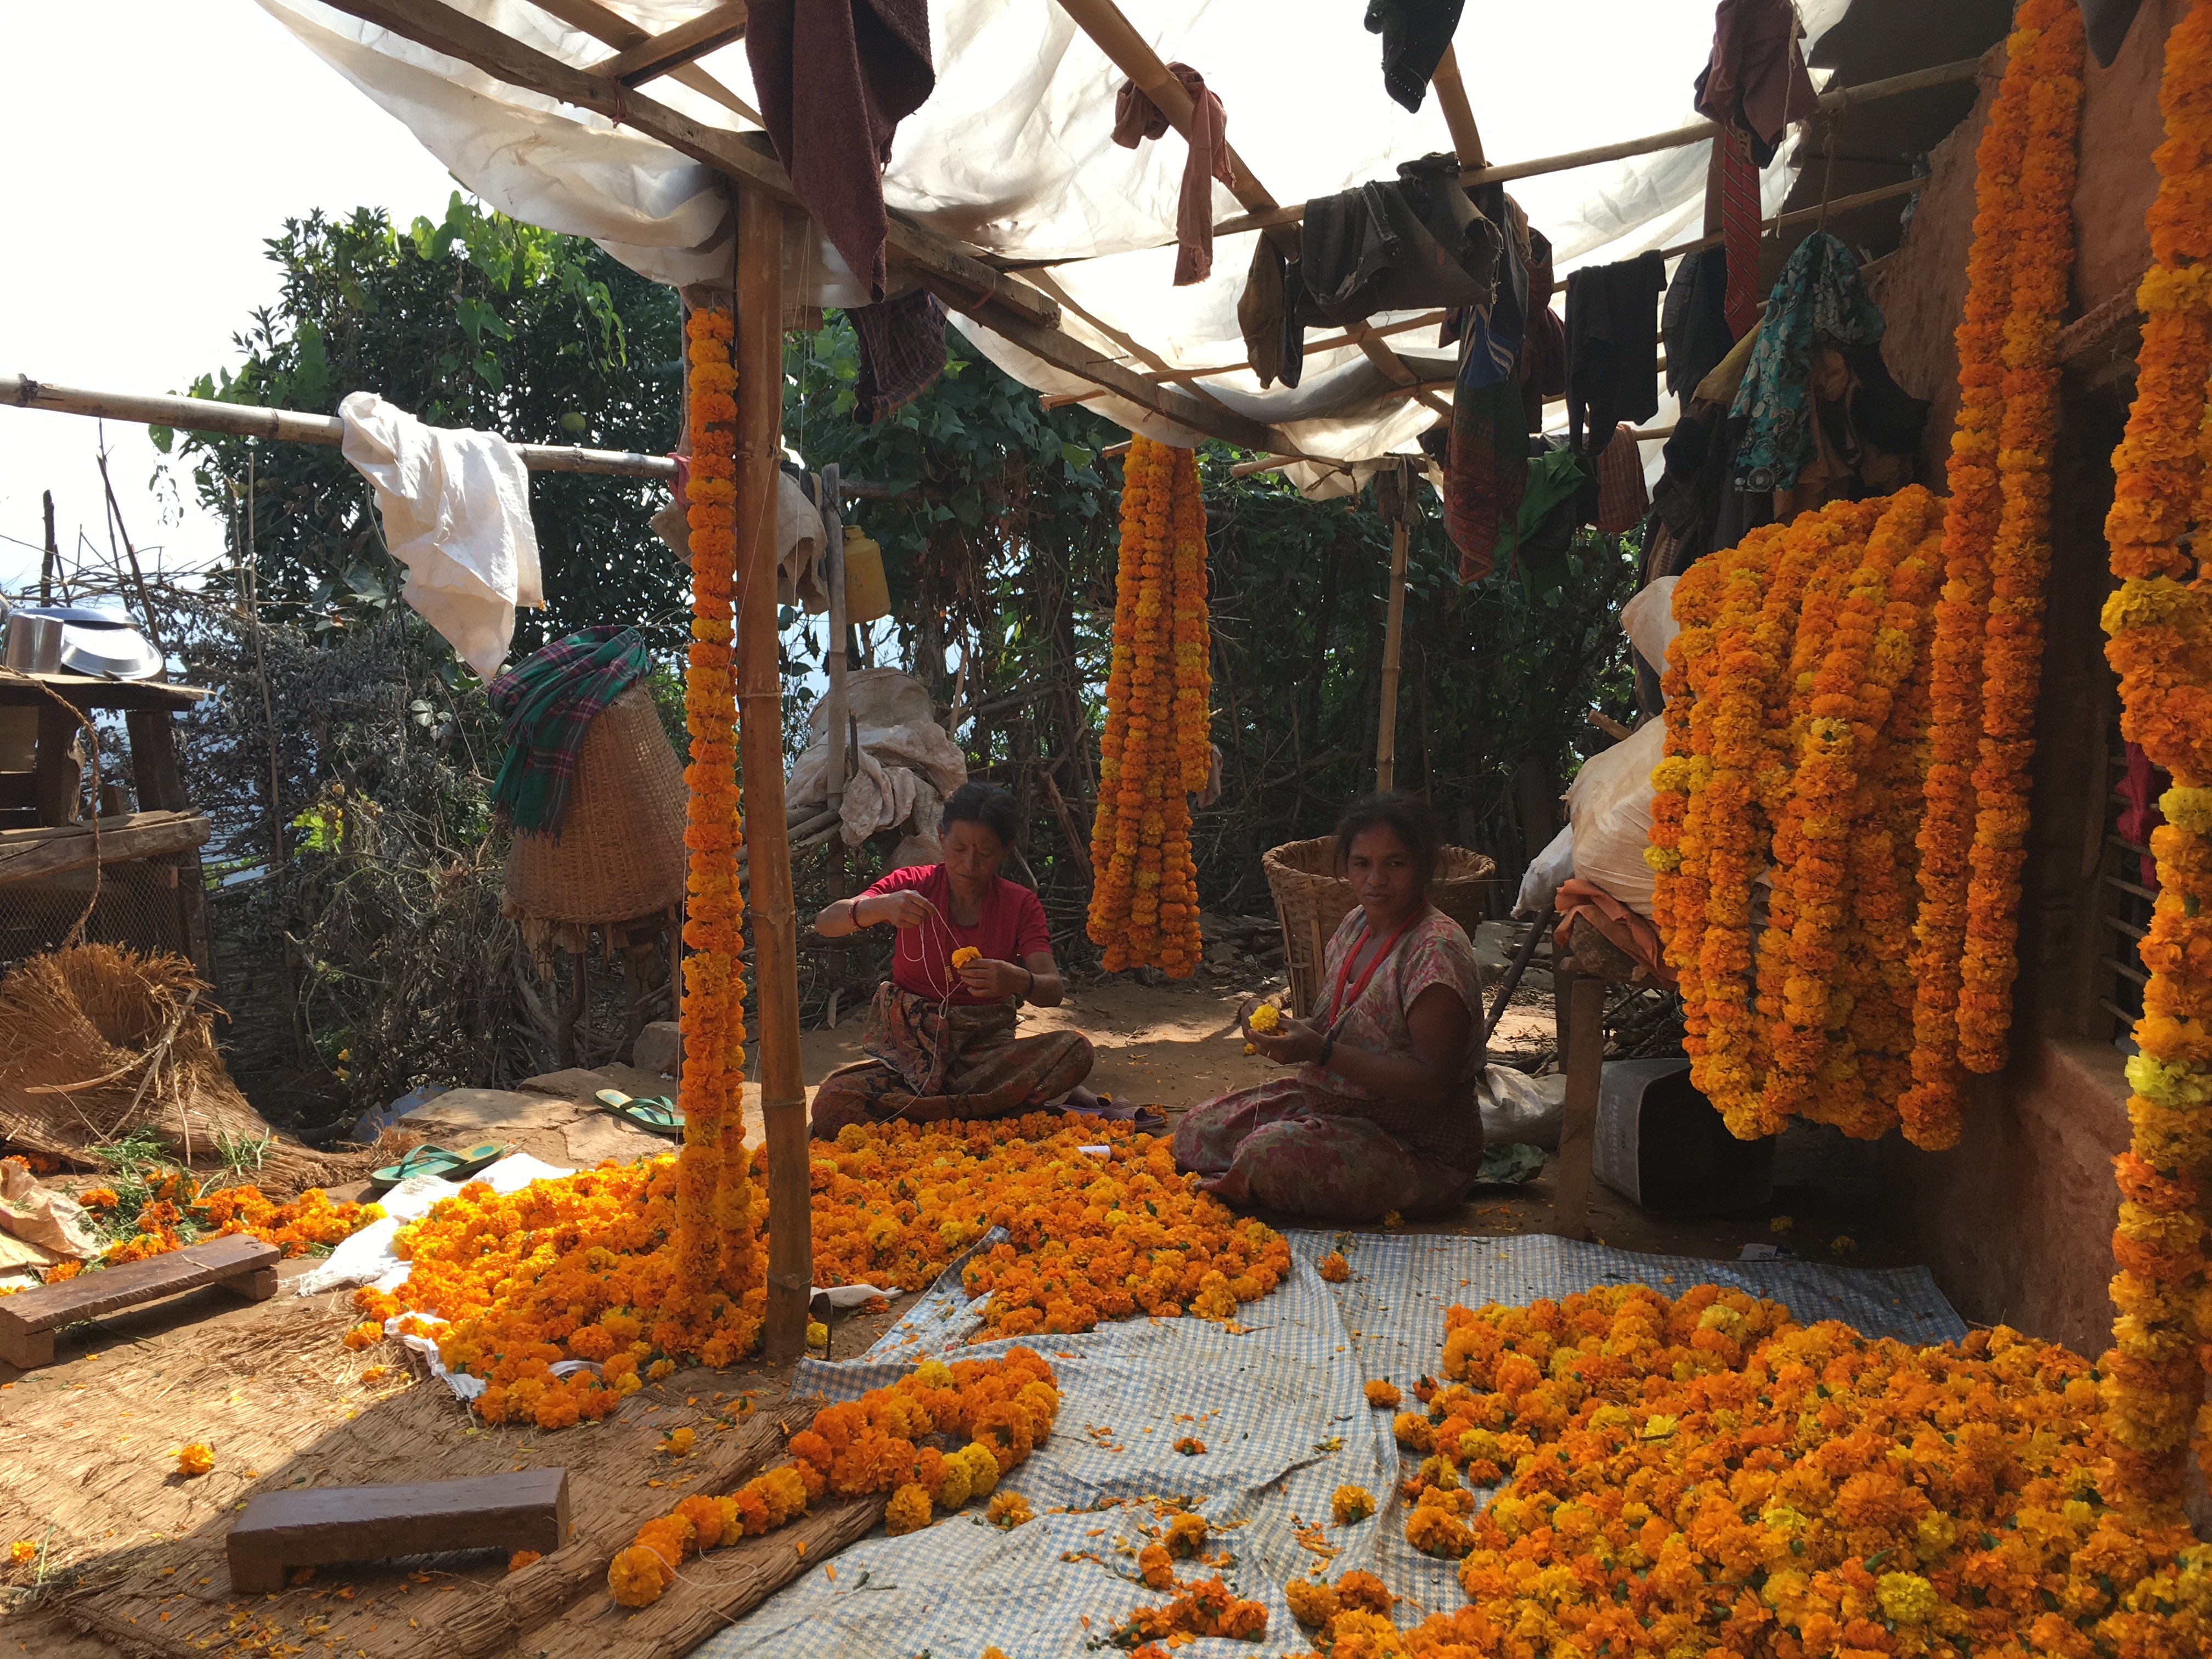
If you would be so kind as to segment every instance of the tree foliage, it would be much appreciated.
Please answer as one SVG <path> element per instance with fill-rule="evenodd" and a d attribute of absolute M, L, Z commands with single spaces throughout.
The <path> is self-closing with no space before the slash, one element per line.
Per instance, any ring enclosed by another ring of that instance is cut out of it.
<path fill-rule="evenodd" d="M 634 274 L 585 240 L 540 230 L 455 195 L 440 223 L 419 217 L 403 232 L 379 209 L 289 220 L 267 247 L 283 272 L 280 298 L 233 338 L 242 361 L 198 378 L 191 395 L 328 414 L 352 391 L 374 391 L 430 424 L 495 431 L 517 442 L 563 443 L 659 453 L 678 445 L 678 301 L 672 292 Z M 396 603 L 402 573 L 382 544 L 366 483 L 335 448 L 179 433 L 173 451 L 189 465 L 200 501 L 232 520 L 234 554 L 246 553 L 248 480 L 259 600 L 270 618 L 324 630 L 366 623 Z M 662 486 L 579 475 L 533 473 L 531 495 L 549 606 L 520 621 L 519 649 L 598 621 L 663 617 L 684 605 L 683 574 L 647 524 L 667 495 Z"/>

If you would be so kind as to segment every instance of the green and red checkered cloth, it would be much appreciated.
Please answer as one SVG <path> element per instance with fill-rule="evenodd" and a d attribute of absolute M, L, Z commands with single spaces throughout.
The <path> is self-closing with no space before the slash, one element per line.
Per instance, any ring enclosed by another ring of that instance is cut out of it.
<path fill-rule="evenodd" d="M 651 666 L 647 641 L 635 629 L 623 625 L 604 625 L 579 631 L 547 645 L 488 685 L 485 694 L 504 719 L 503 735 L 508 745 L 492 791 L 494 809 L 515 831 L 557 836 L 563 817 L 580 747 L 592 720 Z"/>

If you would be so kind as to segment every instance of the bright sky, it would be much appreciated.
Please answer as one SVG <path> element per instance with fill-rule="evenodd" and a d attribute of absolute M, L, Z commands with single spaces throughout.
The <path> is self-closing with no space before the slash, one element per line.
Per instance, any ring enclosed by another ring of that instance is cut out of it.
<path fill-rule="evenodd" d="M 403 224 L 419 213 L 438 218 L 454 184 L 408 131 L 321 63 L 251 0 L 210 0 L 191 6 L 147 0 L 100 0 L 99 6 L 9 6 L 0 16 L 0 59 L 21 66 L 82 64 L 88 22 L 100 37 L 96 67 L 76 73 L 16 73 L 9 87 L 10 130 L 24 136 L 0 181 L 5 221 L 19 232 L 0 268 L 0 372 L 103 391 L 181 393 L 196 376 L 239 360 L 230 338 L 278 289 L 263 245 L 290 216 L 380 205 Z M 43 489 L 54 492 L 59 542 L 66 553 L 82 531 L 105 554 L 107 542 L 96 454 L 103 424 L 82 416 L 0 406 L 0 585 L 12 591 L 39 572 Z M 106 422 L 111 471 L 133 541 L 161 546 L 169 568 L 222 556 L 222 526 L 190 501 L 188 477 L 158 500 L 151 481 L 160 457 L 139 425 Z"/>

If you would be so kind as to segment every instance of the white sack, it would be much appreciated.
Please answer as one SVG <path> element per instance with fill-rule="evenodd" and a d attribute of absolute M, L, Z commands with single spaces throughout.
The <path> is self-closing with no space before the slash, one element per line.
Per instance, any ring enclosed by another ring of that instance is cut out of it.
<path fill-rule="evenodd" d="M 530 514 L 527 472 L 517 452 L 498 434 L 431 428 L 371 392 L 349 393 L 340 404 L 343 457 L 372 483 L 388 550 L 408 569 L 401 594 L 484 681 L 495 677 L 508 653 L 517 609 L 543 605 L 538 544 Z"/>
<path fill-rule="evenodd" d="M 1626 603 L 1620 616 L 1622 627 L 1636 653 L 1656 672 L 1663 673 L 1667 665 L 1667 648 L 1680 629 L 1671 611 L 1672 597 L 1680 577 L 1670 575 L 1649 583 Z"/>
<path fill-rule="evenodd" d="M 1531 862 L 1522 881 L 1513 913 L 1516 917 L 1541 918 L 1553 906 L 1559 886 L 1575 873 L 1573 845 L 1574 829 L 1571 820 Z"/>
<path fill-rule="evenodd" d="M 1477 1085 L 1477 1097 L 1486 1146 L 1522 1144 L 1555 1149 L 1559 1142 L 1563 1121 L 1565 1074 L 1544 1079 L 1534 1079 L 1510 1066 L 1487 1066 Z"/>
<path fill-rule="evenodd" d="M 1651 913 L 1654 873 L 1643 858 L 1652 820 L 1653 788 L 1650 775 L 1663 757 L 1664 723 L 1653 719 L 1628 738 L 1584 763 L 1567 797 L 1573 836 L 1573 873 L 1648 917 Z"/>
<path fill-rule="evenodd" d="M 841 834 L 847 845 L 854 845 L 882 830 L 910 824 L 915 836 L 934 839 L 944 800 L 967 781 L 966 757 L 937 722 L 927 691 L 917 680 L 894 669 L 878 667 L 847 675 L 847 711 L 858 724 L 860 750 L 855 775 L 847 781 L 841 805 Z M 793 806 L 827 801 L 830 776 L 827 696 L 817 702 L 810 714 L 811 743 L 793 768 L 787 784 L 787 799 Z"/>
<path fill-rule="evenodd" d="M 90 1260 L 102 1248 L 81 1205 L 67 1194 L 44 1187 L 25 1164 L 0 1161 L 0 1230 L 59 1257 L 81 1261 Z"/>

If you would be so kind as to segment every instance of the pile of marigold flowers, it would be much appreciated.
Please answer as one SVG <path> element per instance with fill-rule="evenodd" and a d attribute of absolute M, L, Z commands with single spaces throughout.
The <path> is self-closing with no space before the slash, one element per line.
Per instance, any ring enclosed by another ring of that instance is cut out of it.
<path fill-rule="evenodd" d="M 1929 1347 L 1864 1337 L 1834 1322 L 1799 1328 L 1780 1305 L 1705 1285 L 1672 1302 L 1644 1286 L 1613 1287 L 1531 1306 L 1449 1310 L 1441 1387 L 1427 1385 L 1427 1412 L 1399 1419 L 1400 1440 L 1426 1454 L 1407 1533 L 1440 1554 L 1455 1555 L 1469 1606 L 1401 1632 L 1327 1629 L 1324 1650 L 1468 1659 L 1551 1655 L 1740 1655 L 1750 1659 L 1967 1659 L 1972 1654 L 2181 1659 L 2212 1646 L 2212 1553 L 2175 1514 L 2125 1513 L 2106 1504 L 2098 1373 L 2080 1357 L 2002 1328 Z M 1474 1515 L 1460 1478 L 1502 1489 Z"/>
<path fill-rule="evenodd" d="M 94 1261 L 96 1265 L 119 1265 L 173 1252 L 200 1238 L 244 1232 L 277 1246 L 288 1257 L 329 1248 L 386 1214 L 380 1206 L 353 1202 L 332 1203 L 322 1188 L 310 1188 L 286 1204 L 273 1202 L 252 1184 L 205 1189 L 188 1170 L 174 1170 L 157 1172 L 148 1184 L 151 1196 L 128 1221 L 129 1231 L 107 1246 Z M 76 1201 L 99 1216 L 109 1230 L 121 1232 L 120 1199 L 112 1188 L 100 1187 L 78 1194 Z M 85 1265 L 66 1261 L 55 1264 L 46 1272 L 46 1282 L 57 1283 L 76 1275 Z"/>
<path fill-rule="evenodd" d="M 773 1530 L 799 1515 L 824 1492 L 842 1498 L 890 1491 L 885 1520 L 893 1534 L 927 1527 L 935 1510 L 954 1512 L 973 1499 L 984 1497 L 1051 1431 L 1060 1399 L 1051 1367 L 1032 1350 L 1015 1346 L 1000 1359 L 924 1363 L 897 1382 L 823 1410 L 787 1443 L 793 1462 L 758 1474 L 726 1497 L 690 1496 L 641 1528 L 632 1544 L 616 1554 L 609 1568 L 609 1591 L 622 1606 L 641 1607 L 659 1599 L 686 1556 Z M 939 1437 L 956 1443 L 951 1451 L 930 1443 Z"/>
<path fill-rule="evenodd" d="M 867 1282 L 917 1289 L 995 1226 L 1012 1240 L 970 1260 L 963 1288 L 985 1302 L 979 1339 L 1079 1331 L 1139 1313 L 1230 1319 L 1240 1304 L 1267 1294 L 1290 1267 L 1286 1242 L 1265 1224 L 1241 1219 L 1176 1170 L 1170 1145 L 1126 1128 L 1036 1115 L 1012 1121 L 849 1127 L 812 1154 L 814 1281 L 822 1285 Z M 504 1196 L 475 1182 L 399 1232 L 393 1246 L 412 1269 L 398 1292 L 356 1291 L 356 1307 L 380 1320 L 412 1310 L 450 1322 L 437 1331 L 443 1364 L 490 1384 L 476 1403 L 483 1420 L 562 1427 L 608 1414 L 624 1394 L 684 1362 L 726 1365 L 747 1350 L 762 1310 L 757 1288 L 741 1302 L 710 1296 L 693 1317 L 670 1316 L 677 1192 L 676 1160 L 665 1158 L 543 1181 Z M 550 1365 L 574 1358 L 596 1364 L 556 1379 Z M 1079 1150 L 1103 1140 L 1112 1150 L 1105 1158 Z M 769 1222 L 764 1205 L 753 1218 L 763 1237 Z"/>

